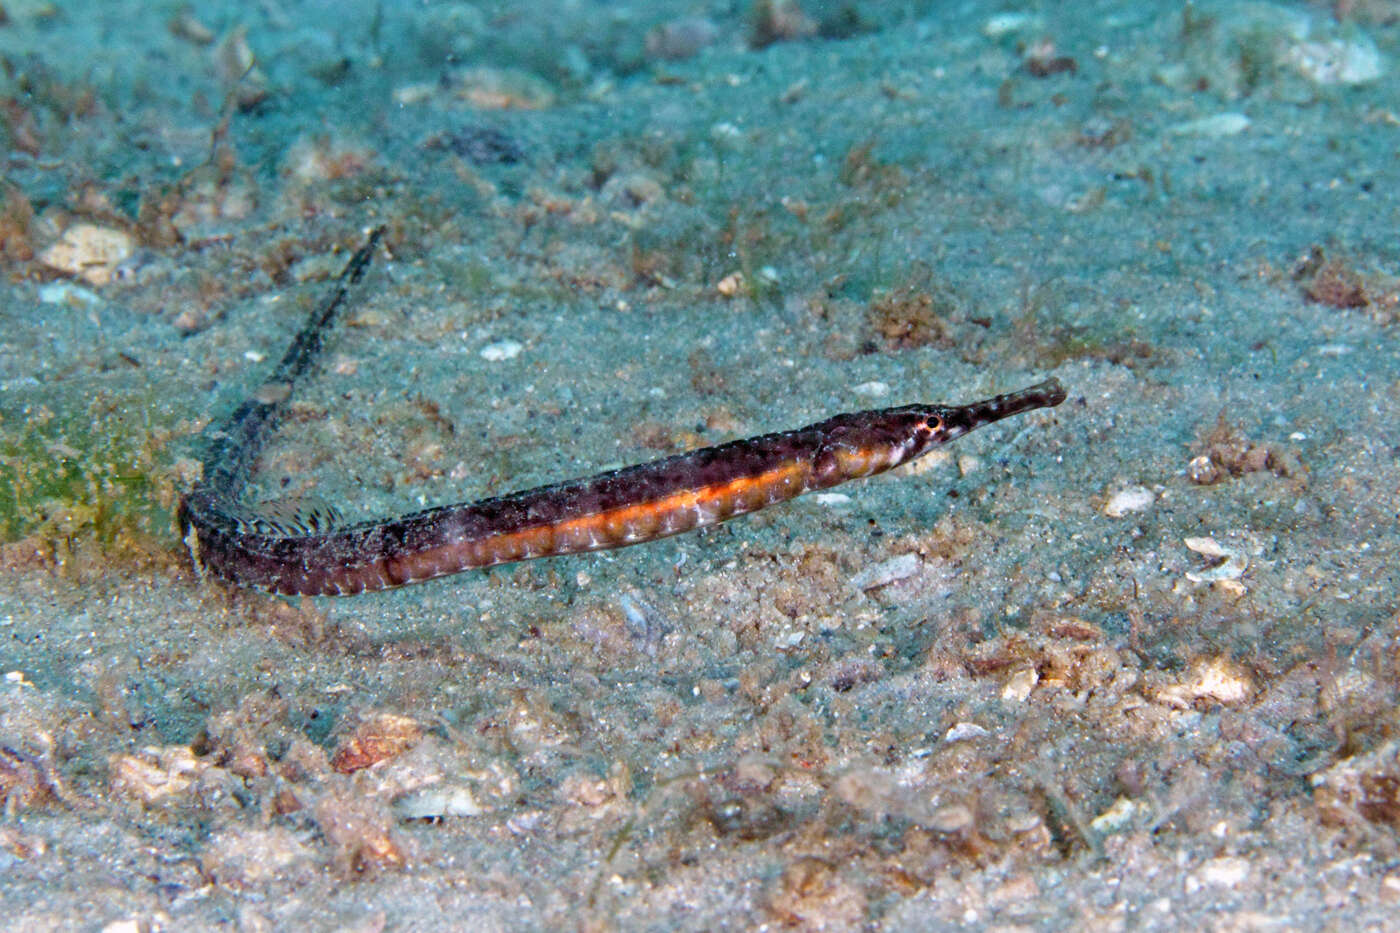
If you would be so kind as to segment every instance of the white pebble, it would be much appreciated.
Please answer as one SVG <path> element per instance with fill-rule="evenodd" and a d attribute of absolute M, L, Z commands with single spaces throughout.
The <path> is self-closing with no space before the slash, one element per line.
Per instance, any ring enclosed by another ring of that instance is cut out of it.
<path fill-rule="evenodd" d="M 1183 543 L 1191 550 L 1208 557 L 1225 557 L 1232 552 L 1223 547 L 1211 537 L 1188 537 L 1183 539 Z"/>
<path fill-rule="evenodd" d="M 96 293 L 70 282 L 55 282 L 41 285 L 38 290 L 38 298 L 42 303 L 49 304 L 63 305 L 73 307 L 91 307 L 101 304 L 102 300 Z"/>
<path fill-rule="evenodd" d="M 805 638 L 805 631 L 799 629 L 784 633 L 775 638 L 775 648 L 780 651 L 788 651 L 796 648 Z"/>
<path fill-rule="evenodd" d="M 1248 128 L 1252 121 L 1242 113 L 1228 112 L 1188 121 L 1174 125 L 1170 130 L 1173 135 L 1215 138 L 1237 135 Z"/>
<path fill-rule="evenodd" d="M 1244 669 L 1227 658 L 1218 657 L 1211 659 L 1200 659 L 1193 663 L 1191 669 L 1180 682 L 1167 686 L 1158 693 L 1158 699 L 1170 706 L 1179 709 L 1188 709 L 1197 701 L 1211 701 L 1225 705 L 1233 705 L 1247 700 L 1253 692 L 1252 679 Z"/>
<path fill-rule="evenodd" d="M 1371 82 L 1382 76 L 1385 70 L 1384 60 L 1375 45 L 1364 34 L 1349 38 L 1302 42 L 1289 50 L 1288 60 L 1298 72 L 1316 84 L 1327 85 L 1339 84 L 1354 85 Z"/>
<path fill-rule="evenodd" d="M 1022 702 L 1026 701 L 1037 684 L 1039 678 L 1038 673 L 1034 667 L 1026 667 L 1011 675 L 1004 687 L 1001 694 L 1002 699 L 1011 702 Z"/>
<path fill-rule="evenodd" d="M 134 248 L 134 242 L 131 236 L 120 230 L 80 222 L 67 229 L 59 240 L 42 252 L 38 257 L 40 263 L 49 268 L 76 276 L 95 286 L 105 285 L 111 280 L 116 266 L 130 256 Z"/>
<path fill-rule="evenodd" d="M 998 39 L 1009 34 L 1032 30 L 1041 28 L 1042 19 L 1035 14 L 1024 12 L 1004 12 L 991 17 L 984 22 L 982 29 L 983 35 L 991 39 Z"/>
<path fill-rule="evenodd" d="M 1119 831 L 1130 825 L 1137 809 L 1137 805 L 1131 800 L 1120 796 L 1110 807 L 1091 821 L 1089 826 L 1097 832 L 1105 835 Z"/>
<path fill-rule="evenodd" d="M 1248 698 L 1252 691 L 1252 681 L 1242 668 L 1226 659 L 1218 658 L 1213 660 L 1196 663 L 1186 687 L 1198 698 L 1211 698 L 1225 704 L 1231 704 L 1241 702 Z"/>
<path fill-rule="evenodd" d="M 1141 486 L 1133 486 L 1118 491 L 1110 497 L 1103 508 L 1103 514 L 1112 518 L 1119 518 L 1130 512 L 1141 511 L 1149 507 L 1154 501 L 1154 494 L 1146 488 Z"/>
<path fill-rule="evenodd" d="M 393 802 L 393 810 L 402 819 L 437 819 L 445 817 L 467 817 L 480 815 L 485 811 L 470 789 L 464 786 L 445 785 L 425 788 L 404 794 Z"/>
<path fill-rule="evenodd" d="M 978 738 L 989 734 L 987 729 L 975 723 L 969 722 L 959 722 L 954 725 L 945 733 L 944 742 L 950 742 Z"/>
<path fill-rule="evenodd" d="M 479 351 L 479 355 L 487 361 L 496 362 L 512 359 L 519 355 L 525 347 L 519 341 L 507 339 L 488 344 Z"/>
<path fill-rule="evenodd" d="M 1196 874 L 1201 883 L 1219 887 L 1236 887 L 1248 879 L 1250 868 L 1249 862 L 1245 858 L 1237 856 L 1223 856 L 1208 860 Z"/>
<path fill-rule="evenodd" d="M 910 577 L 918 571 L 920 564 L 918 554 L 908 553 L 866 568 L 855 575 L 850 582 L 852 587 L 859 590 L 867 590 L 877 588 Z"/>
<path fill-rule="evenodd" d="M 1191 550 L 1209 558 L 1224 558 L 1222 563 L 1201 571 L 1185 573 L 1189 581 L 1197 583 L 1212 583 L 1239 579 L 1248 565 L 1248 558 L 1240 551 L 1222 546 L 1211 537 L 1186 537 L 1182 542 Z"/>

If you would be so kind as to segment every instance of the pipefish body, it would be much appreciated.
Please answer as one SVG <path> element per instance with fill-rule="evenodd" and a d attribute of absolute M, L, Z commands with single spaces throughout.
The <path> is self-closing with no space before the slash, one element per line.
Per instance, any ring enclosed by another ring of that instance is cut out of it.
<path fill-rule="evenodd" d="M 798 429 L 734 441 L 588 477 L 466 503 L 436 507 L 403 516 L 337 526 L 332 519 L 314 513 L 288 522 L 247 510 L 239 500 L 257 456 L 298 381 L 311 369 L 351 288 L 363 276 L 383 231 L 380 227 L 353 256 L 326 299 L 300 331 L 269 382 L 210 432 L 203 479 L 180 501 L 179 522 L 195 568 L 231 583 L 289 595 L 349 595 L 392 588 L 466 570 L 528 559 L 622 547 L 712 525 L 806 493 L 884 472 L 984 425 L 1027 411 L 1060 405 L 1067 393 L 1054 379 L 1014 392 L 960 406 L 924 404 L 843 414 Z"/>

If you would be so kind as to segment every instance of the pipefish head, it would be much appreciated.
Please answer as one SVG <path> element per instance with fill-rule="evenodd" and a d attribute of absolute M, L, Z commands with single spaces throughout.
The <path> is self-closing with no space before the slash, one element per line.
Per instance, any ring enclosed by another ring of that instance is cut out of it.
<path fill-rule="evenodd" d="M 1066 399 L 1066 391 L 1057 379 L 1050 380 L 1013 392 L 959 406 L 938 406 L 918 407 L 922 420 L 916 432 L 922 449 L 949 442 L 980 427 L 1012 416 L 1037 409 L 1057 406 Z"/>
<path fill-rule="evenodd" d="M 929 423 L 936 437 L 930 443 L 945 443 L 987 424 L 998 422 L 1002 419 L 1041 408 L 1052 408 L 1065 400 L 1065 391 L 1059 380 L 1046 380 L 1026 388 L 963 405 L 934 409 L 937 414 L 937 424 Z"/>

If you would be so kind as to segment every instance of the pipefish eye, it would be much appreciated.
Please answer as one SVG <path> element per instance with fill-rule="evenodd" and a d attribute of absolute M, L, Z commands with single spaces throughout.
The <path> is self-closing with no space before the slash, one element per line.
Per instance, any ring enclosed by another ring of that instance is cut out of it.
<path fill-rule="evenodd" d="M 928 445 L 935 442 L 943 428 L 943 423 L 940 417 L 933 415 L 924 415 L 920 414 L 917 418 L 907 436 L 908 442 L 922 446 Z"/>

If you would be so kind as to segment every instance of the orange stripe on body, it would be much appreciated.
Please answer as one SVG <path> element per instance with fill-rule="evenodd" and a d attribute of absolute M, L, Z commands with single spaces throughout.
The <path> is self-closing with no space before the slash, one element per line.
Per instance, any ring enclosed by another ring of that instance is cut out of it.
<path fill-rule="evenodd" d="M 386 569 L 381 563 L 360 568 L 362 574 L 349 573 L 354 592 L 421 580 L 474 567 L 484 567 L 532 558 L 604 549 L 652 540 L 720 522 L 775 502 L 794 498 L 806 490 L 811 471 L 808 462 L 792 460 L 759 474 L 739 477 L 722 483 L 680 490 L 664 497 L 636 503 L 551 524 L 540 525 L 478 539 L 459 541 L 400 557 L 388 581 L 352 578 L 371 572 L 376 577 Z M 886 466 L 883 450 L 861 448 L 844 450 L 840 456 L 843 478 L 868 476 Z M 683 519 L 666 528 L 666 517 L 679 514 Z"/>
<path fill-rule="evenodd" d="M 603 547 L 626 539 L 629 531 L 635 533 L 634 541 L 639 542 L 691 529 L 702 523 L 697 512 L 703 511 L 712 514 L 706 524 L 717 522 L 736 514 L 753 510 L 766 503 L 794 497 L 804 490 L 808 467 L 800 461 L 789 461 L 757 475 L 740 477 L 724 483 L 681 490 L 659 499 L 640 502 L 551 525 L 556 542 L 561 538 L 576 540 L 597 539 L 598 544 L 580 548 Z M 693 520 L 683 521 L 664 531 L 667 517 L 674 514 L 684 515 Z M 782 494 L 772 495 L 778 489 Z"/>
<path fill-rule="evenodd" d="M 751 511 L 771 502 L 792 498 L 804 491 L 809 466 L 801 461 L 790 461 L 763 473 L 737 478 L 724 483 L 681 490 L 659 499 L 635 503 L 549 525 L 542 525 L 490 537 L 480 543 L 488 558 L 485 562 L 472 561 L 470 565 L 485 565 L 522 559 L 527 556 L 541 556 L 615 547 L 620 543 L 637 543 L 692 529 L 701 523 L 696 511 L 704 511 L 713 516 L 704 524 L 713 524 L 738 513 Z M 666 529 L 666 518 L 674 514 L 686 515 L 689 520 L 677 522 Z M 453 550 L 462 546 L 457 544 L 434 550 Z M 630 541 L 626 541 L 629 531 L 636 536 Z"/>

